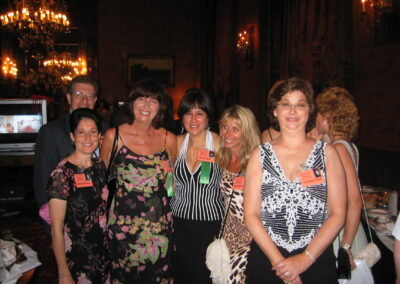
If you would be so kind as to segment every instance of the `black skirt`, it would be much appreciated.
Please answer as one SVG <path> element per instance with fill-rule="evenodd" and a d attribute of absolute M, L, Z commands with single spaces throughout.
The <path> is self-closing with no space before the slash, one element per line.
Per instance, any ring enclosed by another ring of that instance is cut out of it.
<path fill-rule="evenodd" d="M 245 272 L 246 276 L 246 284 L 253 284 L 266 283 L 271 284 L 280 284 L 285 283 L 276 275 L 276 271 L 272 269 L 272 265 L 268 258 L 254 241 L 252 241 L 249 254 L 247 267 Z M 336 265 L 332 245 L 330 245 L 305 272 L 300 275 L 303 284 L 309 284 L 320 283 L 329 284 L 338 283 L 336 273 Z M 279 251 L 285 258 L 302 252 L 304 251 L 304 249 L 300 249 L 290 252 L 282 248 L 278 247 Z"/>
<path fill-rule="evenodd" d="M 185 284 L 189 283 L 194 284 L 203 284 L 212 283 L 210 276 L 210 272 L 205 264 L 206 252 L 208 245 L 218 236 L 220 228 L 221 221 L 195 221 L 174 217 L 173 221 L 174 229 L 173 240 L 174 238 L 175 251 L 173 255 L 173 264 L 174 284 Z"/>

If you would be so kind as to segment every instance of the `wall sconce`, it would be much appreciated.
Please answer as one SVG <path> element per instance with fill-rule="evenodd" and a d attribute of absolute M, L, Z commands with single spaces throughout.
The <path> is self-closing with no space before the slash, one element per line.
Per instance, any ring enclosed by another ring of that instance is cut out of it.
<path fill-rule="evenodd" d="M 237 41 L 236 46 L 237 51 L 240 58 L 244 64 L 246 69 L 250 69 L 253 68 L 254 62 L 254 27 L 250 27 L 245 29 L 244 29 L 238 33 Z"/>
<path fill-rule="evenodd" d="M 393 0 L 361 0 L 362 10 L 361 15 L 366 18 L 367 26 L 372 30 L 376 30 L 379 26 L 384 25 L 390 16 L 393 6 Z M 370 17 L 374 17 L 371 22 Z M 373 25 L 370 23 L 373 22 Z"/>
<path fill-rule="evenodd" d="M 4 77 L 5 78 L 16 79 L 18 72 L 18 68 L 17 70 L 16 64 L 13 60 L 8 57 L 7 57 L 3 60 L 2 67 L 2 73 Z"/>

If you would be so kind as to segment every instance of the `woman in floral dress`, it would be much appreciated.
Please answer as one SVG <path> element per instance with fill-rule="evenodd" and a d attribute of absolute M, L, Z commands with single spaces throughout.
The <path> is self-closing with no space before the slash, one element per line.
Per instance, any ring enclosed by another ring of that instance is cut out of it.
<path fill-rule="evenodd" d="M 93 159 L 92 155 L 99 144 L 101 124 L 100 119 L 94 111 L 89 109 L 77 109 L 71 114 L 70 121 L 71 138 L 75 146 L 75 151 L 59 163 L 51 175 L 48 187 L 49 205 L 52 230 L 52 242 L 58 268 L 59 278 L 58 283 L 108 283 L 109 258 L 106 225 L 106 200 L 109 192 L 104 185 L 105 165 L 99 158 Z"/>
<path fill-rule="evenodd" d="M 225 211 L 227 210 L 225 225 L 222 238 L 226 241 L 230 254 L 230 260 L 232 271 L 228 283 L 233 284 L 244 284 L 246 279 L 244 272 L 247 264 L 247 255 L 250 248 L 251 236 L 244 223 L 243 216 L 243 188 L 238 185 L 237 181 L 244 180 L 244 175 L 246 166 L 251 153 L 256 147 L 260 145 L 260 132 L 254 116 L 250 109 L 236 105 L 225 110 L 221 116 L 220 125 L 220 150 L 216 156 L 216 161 L 223 170 L 221 182 L 221 189 L 225 206 Z"/>
<path fill-rule="evenodd" d="M 128 122 L 118 127 L 119 136 L 116 155 L 113 161 L 117 179 L 117 188 L 112 203 L 108 222 L 110 242 L 111 260 L 111 277 L 113 283 L 172 283 L 171 269 L 172 235 L 172 215 L 166 189 L 163 184 L 167 183 L 166 178 L 176 154 L 176 136 L 160 126 L 163 124 L 167 95 L 165 91 L 155 80 L 144 80 L 137 83 L 133 88 L 130 94 L 130 102 L 131 116 Z M 100 155 L 108 165 L 111 151 L 116 131 L 115 127 L 106 132 Z"/>

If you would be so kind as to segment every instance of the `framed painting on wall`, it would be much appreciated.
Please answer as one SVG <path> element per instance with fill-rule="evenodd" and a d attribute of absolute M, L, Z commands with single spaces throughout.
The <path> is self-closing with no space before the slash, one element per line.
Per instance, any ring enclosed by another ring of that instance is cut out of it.
<path fill-rule="evenodd" d="M 128 83 L 130 86 L 138 81 L 143 79 L 150 78 L 155 79 L 166 87 L 174 87 L 174 58 L 171 56 L 141 56 L 130 55 L 128 58 Z"/>

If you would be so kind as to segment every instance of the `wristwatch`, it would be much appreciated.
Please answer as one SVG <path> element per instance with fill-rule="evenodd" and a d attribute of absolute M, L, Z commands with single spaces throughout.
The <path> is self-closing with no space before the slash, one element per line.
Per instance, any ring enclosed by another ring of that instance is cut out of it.
<path fill-rule="evenodd" d="M 343 243 L 342 246 L 345 250 L 347 250 L 351 249 L 351 245 L 346 243 Z"/>

